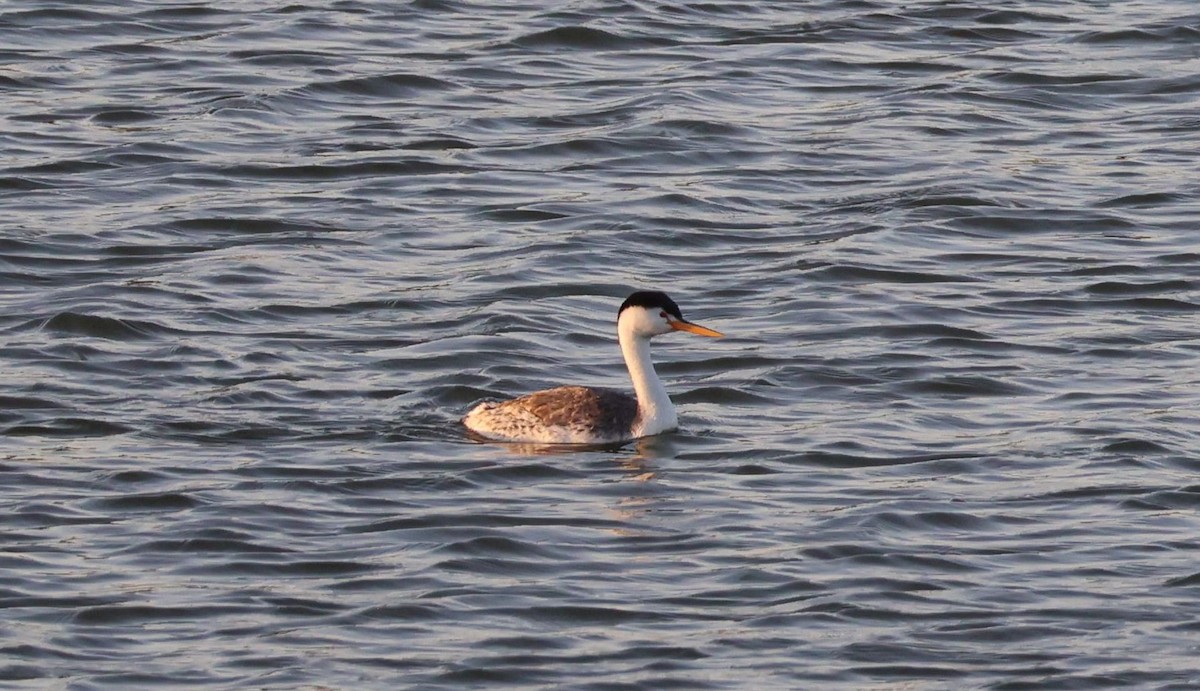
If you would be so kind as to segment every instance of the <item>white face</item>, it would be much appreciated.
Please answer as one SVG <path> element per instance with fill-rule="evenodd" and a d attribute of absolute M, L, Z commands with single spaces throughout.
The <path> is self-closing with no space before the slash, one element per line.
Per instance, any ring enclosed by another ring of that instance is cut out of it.
<path fill-rule="evenodd" d="M 646 338 L 668 334 L 674 330 L 670 324 L 677 320 L 665 311 L 658 308 L 630 307 L 620 314 L 620 320 L 619 329 L 629 329 L 633 334 Z"/>
<path fill-rule="evenodd" d="M 646 338 L 668 333 L 674 330 L 670 323 L 675 319 L 662 309 L 649 309 L 642 307 L 629 307 L 621 313 L 619 329 L 628 329 L 634 334 Z"/>

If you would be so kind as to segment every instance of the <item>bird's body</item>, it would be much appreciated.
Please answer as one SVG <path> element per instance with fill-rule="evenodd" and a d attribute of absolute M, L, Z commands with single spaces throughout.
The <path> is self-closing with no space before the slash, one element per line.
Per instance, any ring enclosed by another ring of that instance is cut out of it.
<path fill-rule="evenodd" d="M 572 386 L 557 387 L 502 402 L 484 402 L 472 409 L 463 419 L 465 426 L 477 435 L 492 440 L 557 444 L 605 444 L 658 434 L 677 428 L 677 418 L 673 404 L 654 370 L 649 351 L 649 338 L 673 331 L 685 331 L 717 338 L 721 333 L 685 321 L 677 305 L 665 293 L 639 290 L 628 297 L 618 312 L 618 338 L 634 387 L 636 397 L 606 389 Z"/>
<path fill-rule="evenodd" d="M 555 444 L 610 443 L 628 439 L 638 417 L 638 404 L 636 399 L 626 394 L 611 390 L 576 386 L 565 386 L 536 392 L 519 398 L 501 402 L 484 402 L 472 410 L 463 420 L 468 428 L 484 437 L 510 441 L 519 441 Z"/>

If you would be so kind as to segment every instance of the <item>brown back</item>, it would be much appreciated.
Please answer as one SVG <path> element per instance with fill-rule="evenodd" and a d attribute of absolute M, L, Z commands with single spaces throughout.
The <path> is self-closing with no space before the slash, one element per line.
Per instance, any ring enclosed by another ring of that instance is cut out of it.
<path fill-rule="evenodd" d="M 519 404 L 548 426 L 554 426 L 589 429 L 601 432 L 613 430 L 628 431 L 637 418 L 637 403 L 635 398 L 616 391 L 575 386 L 568 386 L 541 391 L 513 400 L 509 404 Z"/>

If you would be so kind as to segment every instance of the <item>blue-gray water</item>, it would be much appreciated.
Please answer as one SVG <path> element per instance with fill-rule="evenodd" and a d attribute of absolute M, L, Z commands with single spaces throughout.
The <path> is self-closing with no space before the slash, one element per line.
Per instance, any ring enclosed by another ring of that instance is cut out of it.
<path fill-rule="evenodd" d="M 26 1 L 0 6 L 0 684 L 44 688 L 460 688 L 471 685 L 571 688 L 1194 688 L 1200 684 L 1200 181 L 1200 13 L 1193 2 L 853 2 L 671 3 L 616 0 L 521 4 L 457 0 L 211 3 Z M 680 409 L 681 431 L 614 450 L 571 451 L 470 443 L 456 421 L 473 402 L 562 383 L 628 386 L 613 334 L 616 306 L 632 288 L 667 289 L 690 318 L 730 334 L 723 341 L 677 336 L 656 340 L 658 366 Z"/>

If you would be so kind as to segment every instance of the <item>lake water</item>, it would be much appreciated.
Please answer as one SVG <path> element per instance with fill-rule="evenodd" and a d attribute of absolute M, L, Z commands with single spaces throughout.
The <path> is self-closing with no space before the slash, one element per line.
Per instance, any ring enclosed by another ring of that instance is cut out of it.
<path fill-rule="evenodd" d="M 1200 13 L 1192 0 L 1072 3 L 931 1 L 490 3 L 459 0 L 210 3 L 29 1 L 0 6 L 0 684 L 27 688 L 462 688 L 468 686 L 600 689 L 1197 688 L 1200 678 Z M 629 387 L 613 332 L 617 305 L 637 288 L 666 289 L 691 319 L 729 334 L 721 341 L 679 335 L 655 340 L 657 365 L 680 410 L 679 432 L 610 449 L 576 450 L 472 443 L 457 421 L 475 402 L 564 383 Z"/>

